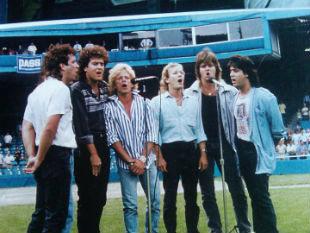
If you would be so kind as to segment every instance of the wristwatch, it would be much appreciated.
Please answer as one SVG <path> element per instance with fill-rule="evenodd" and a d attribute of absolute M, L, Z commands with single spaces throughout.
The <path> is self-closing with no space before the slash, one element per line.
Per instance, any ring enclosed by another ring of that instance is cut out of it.
<path fill-rule="evenodd" d="M 146 157 L 144 156 L 140 156 L 138 159 L 144 163 L 146 162 Z"/>
<path fill-rule="evenodd" d="M 201 152 L 206 152 L 206 148 L 202 148 L 204 149 L 201 149 Z"/>

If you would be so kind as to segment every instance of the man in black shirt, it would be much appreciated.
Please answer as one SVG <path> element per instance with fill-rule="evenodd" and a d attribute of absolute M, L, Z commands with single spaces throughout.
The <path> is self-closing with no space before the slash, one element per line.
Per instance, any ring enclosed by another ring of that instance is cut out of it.
<path fill-rule="evenodd" d="M 234 144 L 235 126 L 233 115 L 230 109 L 231 103 L 238 90 L 226 83 L 221 78 L 222 71 L 217 58 L 212 52 L 203 50 L 197 54 L 195 66 L 195 73 L 198 80 L 187 90 L 190 94 L 196 96 L 201 105 L 201 110 L 203 125 L 207 138 L 208 168 L 200 173 L 199 182 L 201 189 L 203 204 L 204 209 L 208 218 L 208 225 L 212 233 L 222 233 L 222 226 L 220 216 L 216 200 L 214 186 L 214 165 L 215 161 L 221 172 L 220 161 L 220 145 L 218 125 L 218 119 L 220 119 L 221 135 L 222 146 L 223 150 L 225 179 L 231 194 L 237 222 L 240 233 L 246 233 L 251 232 L 251 226 L 248 217 L 248 209 L 247 202 L 242 181 L 238 171 Z M 216 86 L 210 79 L 215 79 L 221 83 L 221 86 Z M 220 116 L 217 113 L 217 108 L 219 108 Z"/>
<path fill-rule="evenodd" d="M 78 189 L 79 201 L 78 199 L 77 222 L 79 233 L 100 233 L 99 227 L 100 221 L 103 208 L 106 203 L 106 196 L 110 167 L 110 154 L 106 139 L 106 130 L 104 116 L 104 108 L 108 95 L 108 88 L 107 83 L 103 81 L 104 69 L 109 59 L 107 52 L 103 47 L 97 46 L 84 49 L 80 52 L 79 61 L 79 81 L 72 85 L 72 93 L 73 115 L 74 124 L 78 147 L 75 153 L 74 170 L 75 178 Z"/>

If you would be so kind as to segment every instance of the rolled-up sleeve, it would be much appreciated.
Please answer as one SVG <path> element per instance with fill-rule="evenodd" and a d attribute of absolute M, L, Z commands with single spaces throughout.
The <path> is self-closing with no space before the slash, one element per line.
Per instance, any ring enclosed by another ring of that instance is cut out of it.
<path fill-rule="evenodd" d="M 115 122 L 113 119 L 112 102 L 108 102 L 106 105 L 104 113 L 105 123 L 106 123 L 107 135 L 107 142 L 108 146 L 110 146 L 119 141 L 121 141 L 120 140 L 117 133 Z"/>
<path fill-rule="evenodd" d="M 154 121 L 154 125 L 155 129 L 154 128 L 155 136 L 155 144 L 161 145 L 162 143 L 160 132 L 160 117 L 159 115 L 160 109 L 159 109 L 160 107 L 157 100 L 158 100 L 158 97 L 154 97 L 151 101 L 151 109 Z"/>
<path fill-rule="evenodd" d="M 151 104 L 149 99 L 148 101 L 147 99 L 146 106 L 147 128 L 147 141 L 150 142 L 157 143 L 157 137 L 156 132 L 159 132 L 157 131 L 156 130 L 156 126 L 154 114 L 152 110 Z"/>

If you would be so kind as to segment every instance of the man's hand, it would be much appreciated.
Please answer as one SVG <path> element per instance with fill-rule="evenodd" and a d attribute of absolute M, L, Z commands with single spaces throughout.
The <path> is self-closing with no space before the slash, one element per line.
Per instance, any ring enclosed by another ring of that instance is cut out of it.
<path fill-rule="evenodd" d="M 99 154 L 91 154 L 90 157 L 90 161 L 92 168 L 92 173 L 94 176 L 98 176 L 100 172 L 101 166 L 101 160 L 99 156 L 97 155 Z"/>
<path fill-rule="evenodd" d="M 205 170 L 206 168 L 207 170 L 208 164 L 206 152 L 203 152 L 202 150 L 200 158 L 199 163 L 198 169 L 201 171 Z"/>
<path fill-rule="evenodd" d="M 141 160 L 137 159 L 134 159 L 132 165 L 130 165 L 130 169 L 134 174 L 138 175 L 142 175 L 144 172 L 144 164 Z"/>
<path fill-rule="evenodd" d="M 156 163 L 158 170 L 163 172 L 167 172 L 167 167 L 166 169 L 167 164 L 165 160 L 162 155 L 159 155 L 157 158 Z"/>
<path fill-rule="evenodd" d="M 33 174 L 39 167 L 41 163 L 41 162 L 38 161 L 37 156 L 35 157 L 30 157 L 28 160 L 28 164 L 27 162 L 26 168 L 23 169 L 24 172 L 28 174 Z"/>

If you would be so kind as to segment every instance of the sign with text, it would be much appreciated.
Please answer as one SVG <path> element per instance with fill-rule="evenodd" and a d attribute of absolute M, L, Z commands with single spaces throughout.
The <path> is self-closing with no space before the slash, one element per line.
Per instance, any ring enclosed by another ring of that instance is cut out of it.
<path fill-rule="evenodd" d="M 17 73 L 39 73 L 41 70 L 42 60 L 42 56 L 17 56 Z"/>

